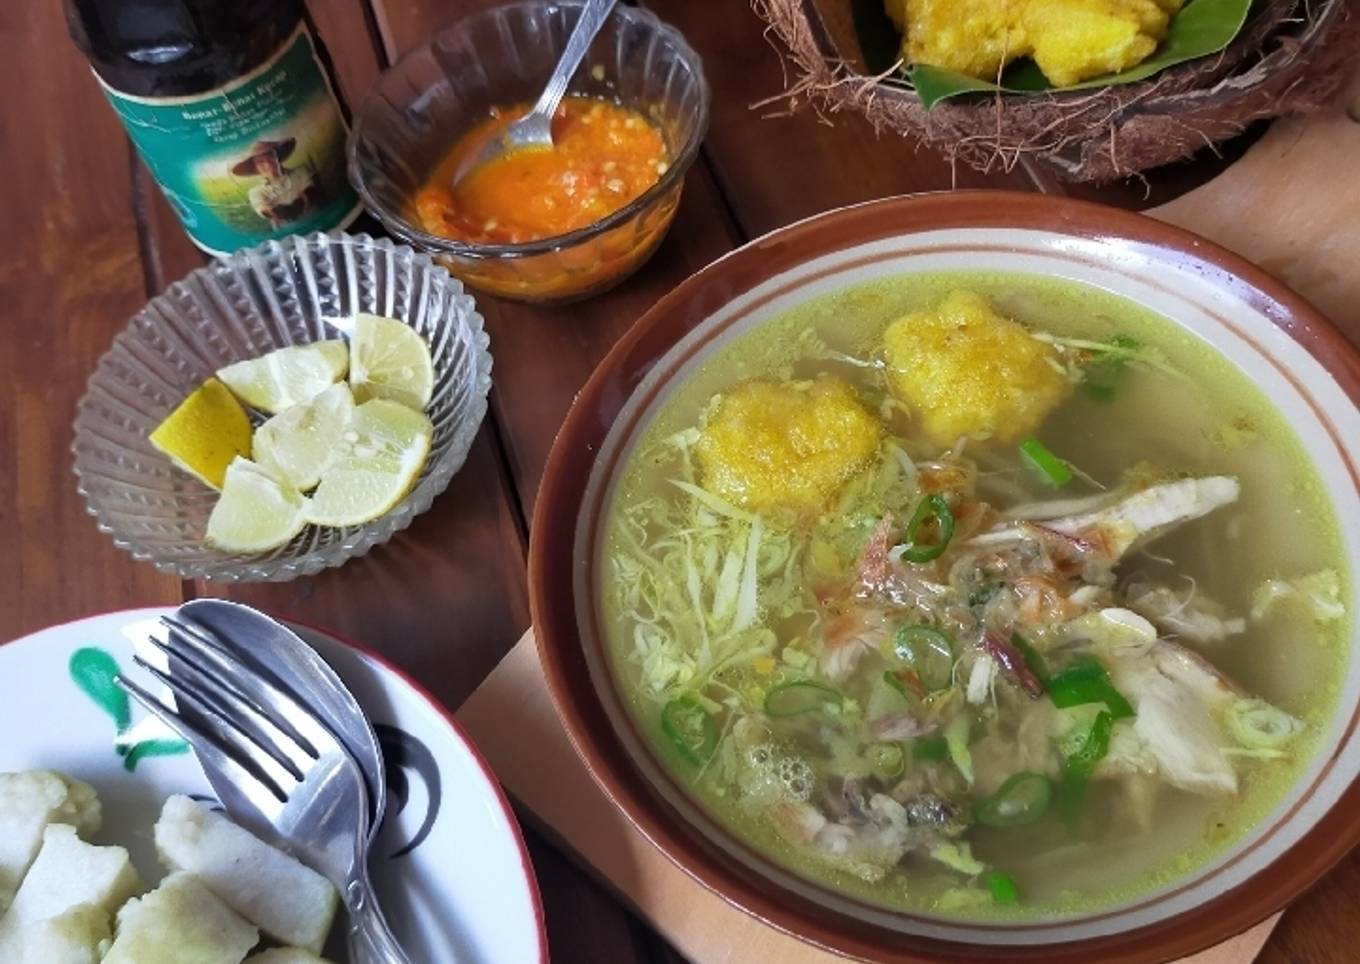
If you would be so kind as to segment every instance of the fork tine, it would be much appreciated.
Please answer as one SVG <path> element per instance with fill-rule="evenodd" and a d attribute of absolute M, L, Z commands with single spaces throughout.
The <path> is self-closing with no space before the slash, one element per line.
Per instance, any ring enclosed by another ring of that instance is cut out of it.
<path fill-rule="evenodd" d="M 206 706 L 223 719 L 244 738 L 269 756 L 299 783 L 305 778 L 305 771 L 316 759 L 306 753 L 253 708 L 192 664 L 183 662 L 176 656 L 168 674 L 148 662 L 138 654 L 134 654 L 134 661 L 179 697 L 183 692 L 196 701 L 194 705 Z"/>
<path fill-rule="evenodd" d="M 216 669 L 218 676 L 234 684 L 238 694 L 269 716 L 275 725 L 286 732 L 313 756 L 339 746 L 339 741 L 310 711 L 303 707 L 296 696 L 276 682 L 272 672 L 248 651 L 229 645 L 214 633 L 196 623 L 173 614 L 165 614 L 159 618 L 170 632 L 171 640 L 177 634 Z M 243 662 L 248 673 L 241 672 Z"/>
<path fill-rule="evenodd" d="M 301 782 L 286 765 L 258 743 L 229 716 L 180 678 L 169 675 L 148 663 L 140 656 L 134 655 L 134 662 L 171 690 L 177 701 L 187 704 L 214 727 L 210 732 L 200 729 L 205 738 L 213 742 L 226 753 L 259 773 L 271 786 L 279 791 L 281 801 L 285 801 Z M 177 715 L 184 719 L 182 709 Z"/>
<path fill-rule="evenodd" d="M 317 748 L 285 720 L 279 718 L 245 692 L 238 681 L 240 674 L 225 667 L 199 649 L 188 650 L 173 639 L 161 640 L 149 635 L 147 643 L 167 655 L 173 676 L 185 676 L 203 692 L 211 693 L 223 715 L 244 726 L 256 741 L 270 746 L 277 756 L 288 759 L 290 766 L 299 770 L 310 766 L 321 755 Z"/>
<path fill-rule="evenodd" d="M 120 674 L 115 675 L 115 684 L 188 742 L 204 767 L 215 769 L 243 791 L 268 818 L 275 815 L 287 799 L 287 794 L 265 774 L 260 772 L 226 752 L 211 735 L 189 723 L 178 712 L 135 682 Z M 257 791 L 263 791 L 266 799 Z"/>

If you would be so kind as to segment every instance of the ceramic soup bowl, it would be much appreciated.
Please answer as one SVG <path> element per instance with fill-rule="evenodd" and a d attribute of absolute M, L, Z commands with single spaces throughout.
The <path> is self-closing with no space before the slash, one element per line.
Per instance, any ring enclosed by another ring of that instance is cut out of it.
<path fill-rule="evenodd" d="M 707 816 L 662 768 L 631 722 L 607 662 L 598 609 L 599 539 L 610 488 L 631 443 L 675 387 L 734 338 L 817 296 L 876 278 L 951 269 L 1034 273 L 1103 289 L 1154 310 L 1207 342 L 1252 379 L 1277 406 L 1316 465 L 1337 517 L 1350 570 L 1342 598 L 1360 596 L 1360 355 L 1314 308 L 1258 268 L 1201 238 L 1142 216 L 1080 202 L 991 191 L 885 199 L 828 213 L 774 232 L 709 265 L 656 304 L 612 350 L 580 394 L 553 449 L 537 505 L 530 558 L 533 613 L 544 671 L 573 742 L 597 781 L 638 828 L 686 872 L 742 909 L 808 941 L 857 957 L 876 960 L 1164 961 L 1225 940 L 1287 904 L 1360 841 L 1360 782 L 1360 665 L 1349 648 L 1337 707 L 1311 761 L 1275 809 L 1215 858 L 1168 884 L 1118 905 L 1064 919 L 974 923 L 882 909 L 795 876 L 741 843 Z"/>

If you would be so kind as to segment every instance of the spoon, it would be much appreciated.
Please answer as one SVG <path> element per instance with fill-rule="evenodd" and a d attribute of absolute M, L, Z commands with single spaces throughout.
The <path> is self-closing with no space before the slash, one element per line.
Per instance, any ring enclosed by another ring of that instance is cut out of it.
<path fill-rule="evenodd" d="M 593 40 L 610 15 L 617 0 L 587 0 L 559 60 L 536 103 L 527 114 L 511 123 L 497 136 L 484 145 L 478 153 L 462 163 L 454 173 L 452 182 L 455 187 L 473 170 L 505 154 L 526 148 L 551 149 L 553 145 L 551 126 L 554 115 L 567 89 L 568 84 L 583 60 Z"/>

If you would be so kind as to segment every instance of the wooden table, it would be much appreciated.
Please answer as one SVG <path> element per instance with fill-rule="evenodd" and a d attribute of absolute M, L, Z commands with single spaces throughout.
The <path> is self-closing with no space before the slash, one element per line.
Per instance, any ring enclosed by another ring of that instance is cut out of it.
<path fill-rule="evenodd" d="M 166 284 L 202 262 L 137 159 L 65 30 L 59 3 L 45 0 L 8 5 L 0 18 L 0 56 L 22 80 L 0 106 L 4 252 L 0 277 L 0 640 L 99 611 L 221 594 L 340 630 L 387 654 L 455 708 L 479 683 L 529 624 L 524 562 L 533 500 L 554 434 L 576 391 L 614 340 L 656 299 L 705 263 L 758 234 L 838 205 L 899 193 L 979 186 L 1033 190 L 1037 184 L 1019 170 L 980 175 L 895 138 L 876 139 L 863 122 L 841 115 L 831 127 L 811 115 L 764 119 L 747 105 L 781 87 L 780 60 L 762 39 L 762 24 L 737 0 L 648 0 L 662 18 L 680 27 L 703 56 L 715 96 L 706 148 L 690 174 L 677 222 L 653 261 L 619 289 L 582 304 L 550 311 L 482 298 L 496 362 L 490 413 L 464 468 L 431 510 L 387 545 L 336 570 L 284 585 L 226 586 L 176 580 L 134 561 L 96 531 L 75 491 L 69 451 L 74 405 L 96 360 L 131 314 Z M 560 961 L 665 961 L 679 958 L 615 897 L 553 848 L 547 828 L 529 828 L 528 836 L 543 895 L 553 956 Z M 311 0 L 312 14 L 335 63 L 343 96 L 353 105 L 382 68 L 438 26 L 487 0 Z M 1261 959 L 1269 964 L 1355 961 L 1360 942 L 1360 857 L 1351 857 L 1289 911 Z M 1138 183 L 1079 192 L 1129 207 L 1164 199 L 1208 176 L 1224 162 L 1210 160 Z"/>

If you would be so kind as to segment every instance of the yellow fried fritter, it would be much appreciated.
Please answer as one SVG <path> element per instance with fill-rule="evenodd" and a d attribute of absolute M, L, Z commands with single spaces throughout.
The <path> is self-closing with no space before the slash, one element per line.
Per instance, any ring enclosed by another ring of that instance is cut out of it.
<path fill-rule="evenodd" d="M 880 422 L 864 408 L 849 385 L 840 379 L 825 376 L 806 382 L 747 381 L 719 397 L 702 428 L 696 448 L 703 487 L 736 505 L 755 510 L 783 508 L 813 512 L 823 507 L 840 487 L 869 465 L 876 454 L 883 432 Z"/>
<path fill-rule="evenodd" d="M 902 56 L 908 63 L 925 63 L 987 80 L 995 80 L 1002 66 L 1029 51 L 1019 14 L 1025 0 L 896 0 L 904 7 L 905 21 Z"/>
<path fill-rule="evenodd" d="M 1018 57 L 1032 56 L 1049 81 L 1056 86 L 1068 86 L 1096 76 L 1125 70 L 1145 60 L 1165 37 L 1170 17 L 1180 8 L 1184 0 L 884 0 L 888 13 L 904 30 L 902 54 L 907 62 L 930 64 L 987 80 L 994 80 L 1003 66 Z"/>
<path fill-rule="evenodd" d="M 991 437 L 1007 442 L 1031 433 L 1070 390 L 1070 381 L 1054 363 L 1057 357 L 1050 346 L 1033 338 L 1024 327 L 997 314 L 986 299 L 971 291 L 955 290 L 935 308 L 911 313 L 890 325 L 882 338 L 889 388 L 908 407 L 934 442 L 946 446 L 963 437 Z"/>
<path fill-rule="evenodd" d="M 1153 53 L 1167 29 L 1168 13 L 1152 0 L 1045 0 L 1026 4 L 1021 21 L 1026 35 L 1032 43 L 1031 55 L 1049 81 L 1057 86 L 1069 86 L 1095 76 L 1122 71 L 1141 62 Z"/>

